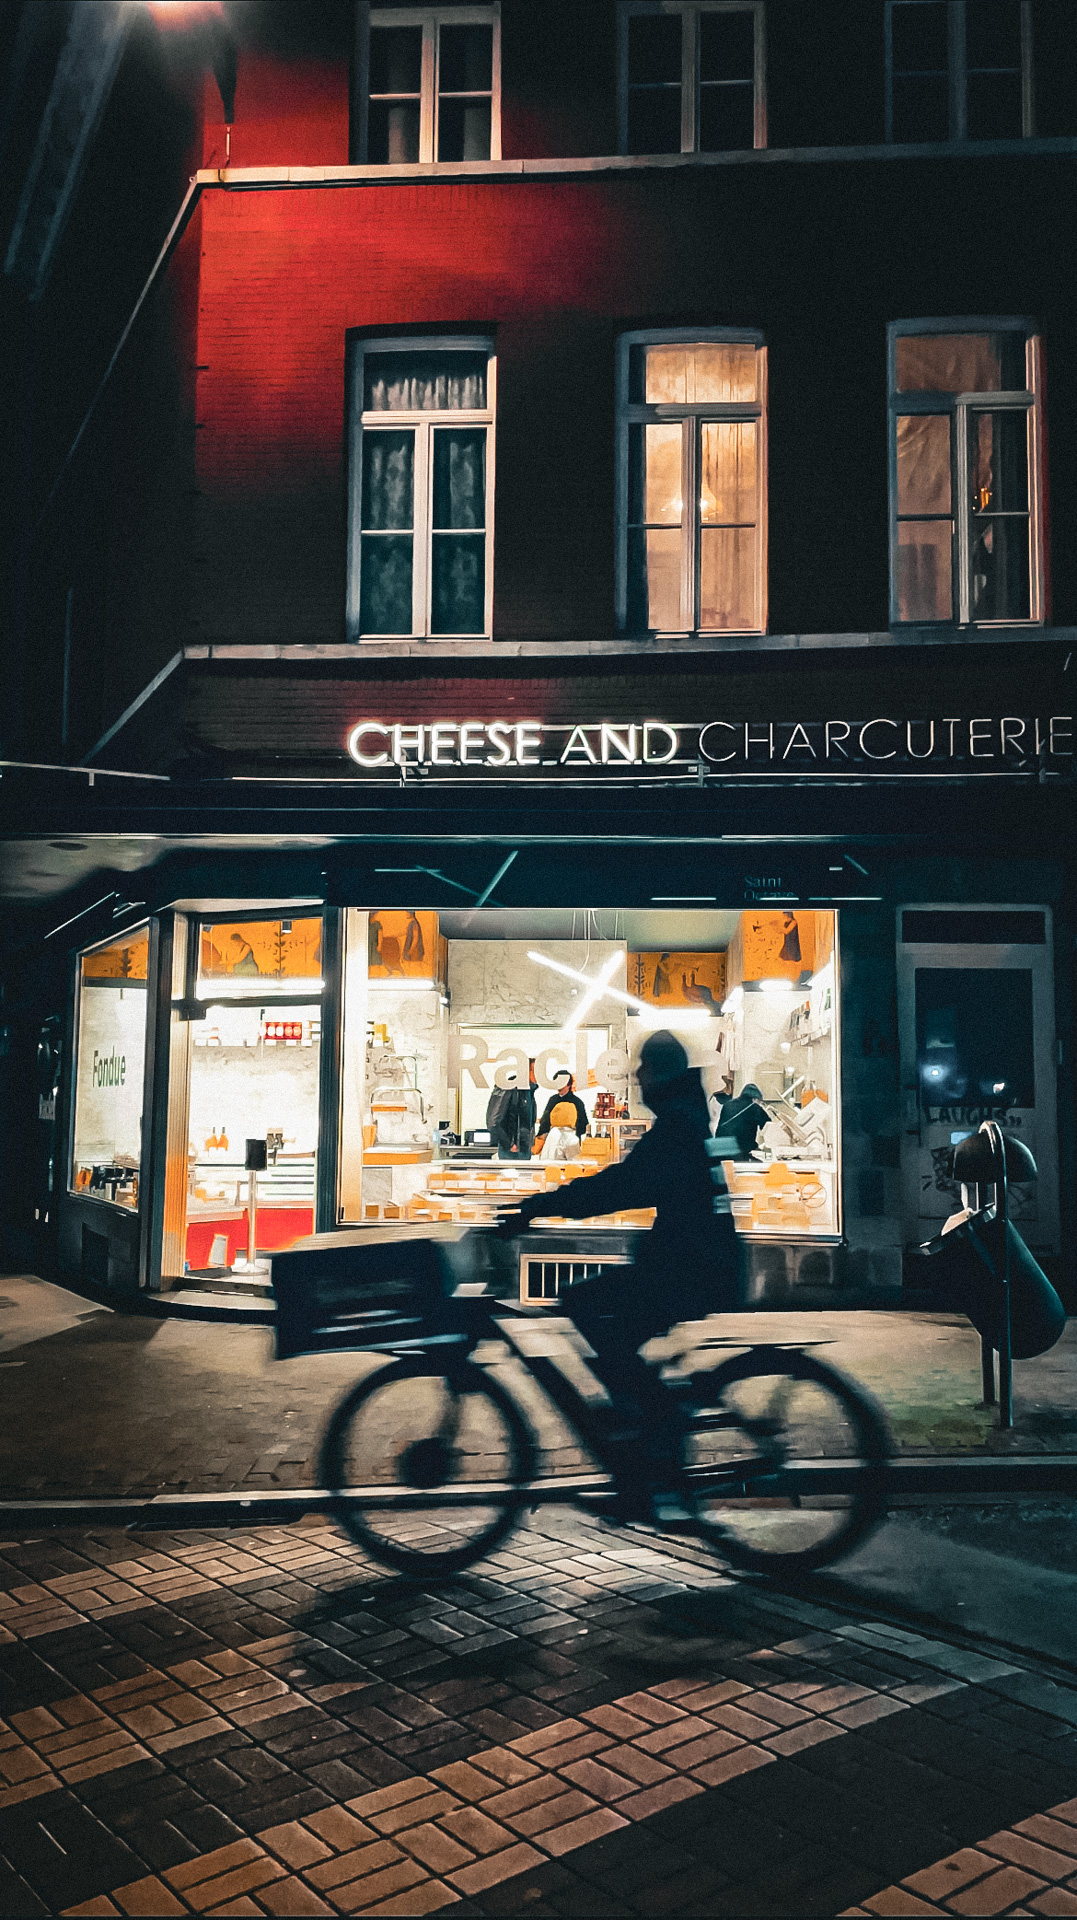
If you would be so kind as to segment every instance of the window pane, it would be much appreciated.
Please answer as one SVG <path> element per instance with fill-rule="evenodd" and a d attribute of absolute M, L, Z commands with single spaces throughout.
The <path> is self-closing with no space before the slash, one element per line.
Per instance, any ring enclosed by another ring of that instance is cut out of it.
<path fill-rule="evenodd" d="M 80 971 L 74 1145 L 72 1176 L 73 1187 L 135 1210 L 138 1205 L 144 1079 L 147 991 L 148 931 L 144 927 L 82 957 Z"/>
<path fill-rule="evenodd" d="M 928 621 L 949 620 L 952 616 L 952 529 L 949 521 L 920 522 L 906 521 L 898 524 L 897 579 L 897 618 L 902 621 Z"/>
<path fill-rule="evenodd" d="M 699 107 L 699 148 L 702 153 L 752 149 L 755 139 L 755 118 L 754 89 L 751 84 L 736 83 L 728 85 L 708 85 L 701 88 Z"/>
<path fill-rule="evenodd" d="M 950 514 L 951 510 L 951 447 L 949 415 L 900 416 L 896 423 L 897 478 L 897 510 L 900 515 Z"/>
<path fill-rule="evenodd" d="M 682 429 L 679 422 L 630 428 L 629 522 L 680 526 L 682 513 Z"/>
<path fill-rule="evenodd" d="M 669 404 L 680 405 L 712 401 L 728 402 L 753 401 L 757 398 L 757 351 L 751 343 L 729 342 L 704 342 L 700 343 L 657 345 L 646 348 L 644 386 L 640 397 L 650 404 Z"/>
<path fill-rule="evenodd" d="M 946 75 L 895 75 L 893 81 L 892 139 L 898 143 L 938 142 L 949 139 L 949 115 L 948 84 Z"/>
<path fill-rule="evenodd" d="M 970 420 L 970 472 L 973 512 L 1027 512 L 1028 506 L 1027 416 L 1025 412 L 974 413 Z"/>
<path fill-rule="evenodd" d="M 368 162 L 372 165 L 401 165 L 417 163 L 419 158 L 420 106 L 417 100 L 413 102 L 396 102 L 374 101 L 370 103 L 368 129 Z"/>
<path fill-rule="evenodd" d="M 384 535 L 364 533 L 362 537 L 360 599 L 360 627 L 364 633 L 411 634 L 413 625 L 412 596 L 412 535 Z"/>
<path fill-rule="evenodd" d="M 631 529 L 629 533 L 629 573 L 628 620 L 631 631 L 654 630 L 677 631 L 682 629 L 681 598 L 681 571 L 682 537 L 679 529 Z"/>
<path fill-rule="evenodd" d="M 401 432 L 364 432 L 363 439 L 362 524 L 364 529 L 410 529 L 413 525 L 413 493 L 414 433 L 409 430 Z"/>
<path fill-rule="evenodd" d="M 700 511 L 703 524 L 754 525 L 757 513 L 757 422 L 703 422 L 701 429 L 701 460 Z"/>
<path fill-rule="evenodd" d="M 369 353 L 364 356 L 364 411 L 405 411 L 480 410 L 485 408 L 488 357 L 485 352 L 403 352 L 397 353 Z"/>
<path fill-rule="evenodd" d="M 431 632 L 437 634 L 463 634 L 482 633 L 485 629 L 485 537 L 482 533 L 465 535 L 435 533 L 432 540 Z"/>
<path fill-rule="evenodd" d="M 369 74 L 371 95 L 417 93 L 421 90 L 422 26 L 373 27 L 370 34 Z"/>
<path fill-rule="evenodd" d="M 969 139 L 1001 139 L 1021 137 L 1023 131 L 1021 78 L 1020 73 L 970 73 L 968 84 L 967 126 Z"/>
<path fill-rule="evenodd" d="M 700 562 L 700 627 L 707 630 L 742 631 L 756 626 L 756 572 L 757 538 L 754 527 L 703 528 L 701 535 Z"/>
<path fill-rule="evenodd" d="M 981 68 L 1004 68 L 1021 69 L 1021 33 L 1019 0 L 966 0 L 966 33 L 967 63 L 970 70 Z"/>
<path fill-rule="evenodd" d="M 915 978 L 917 1061 L 924 1103 L 964 1103 L 1031 1108 L 1035 1105 L 1034 1042 L 1032 975 L 1028 969 L 991 969 L 970 967 L 957 969 L 917 968 Z"/>
<path fill-rule="evenodd" d="M 700 18 L 700 77 L 702 82 L 744 80 L 752 81 L 754 71 L 754 17 L 748 10 L 722 13 L 703 13 Z"/>
<path fill-rule="evenodd" d="M 437 529 L 477 529 L 485 527 L 485 468 L 486 434 L 484 429 L 468 431 L 439 431 L 434 436 L 433 525 Z"/>
<path fill-rule="evenodd" d="M 1027 620 L 1030 616 L 1029 525 L 1027 517 L 995 518 L 975 516 L 970 538 L 971 592 L 971 613 L 974 620 Z"/>
<path fill-rule="evenodd" d="M 481 24 L 442 25 L 439 37 L 439 89 L 443 92 L 489 92 L 492 87 L 492 27 Z"/>
<path fill-rule="evenodd" d="M 893 66 L 895 72 L 946 71 L 948 62 L 947 27 L 947 7 L 944 0 L 930 0 L 929 4 L 894 4 L 891 9 Z"/>
<path fill-rule="evenodd" d="M 1025 364 L 1025 336 L 1016 330 L 993 334 L 942 334 L 901 336 L 895 343 L 895 369 L 897 390 L 954 393 L 1025 389 L 1027 378 Z"/>
<path fill-rule="evenodd" d="M 678 14 L 648 16 L 642 15 L 630 16 L 628 23 L 628 85 L 653 85 L 664 82 L 680 83 L 682 75 L 682 22 Z"/>
<path fill-rule="evenodd" d="M 681 120 L 681 90 L 679 86 L 673 87 L 630 89 L 628 103 L 627 150 L 629 154 L 648 154 L 679 153 L 682 149 Z"/>
<path fill-rule="evenodd" d="M 439 102 L 438 127 L 438 160 L 443 161 L 486 160 L 491 157 L 491 103 L 489 99 L 474 100 L 442 98 Z"/>

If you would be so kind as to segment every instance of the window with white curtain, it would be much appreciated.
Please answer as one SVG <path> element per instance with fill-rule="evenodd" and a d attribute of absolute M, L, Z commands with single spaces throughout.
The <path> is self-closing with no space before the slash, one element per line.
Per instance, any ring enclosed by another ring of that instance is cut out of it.
<path fill-rule="evenodd" d="M 628 633 L 760 633 L 766 626 L 766 352 L 760 335 L 719 330 L 630 333 L 619 342 L 618 623 Z"/>
<path fill-rule="evenodd" d="M 1026 323 L 1015 320 L 901 322 L 890 329 L 891 618 L 902 623 L 1013 624 L 1043 620 L 1042 453 L 1040 343 Z"/>
<path fill-rule="evenodd" d="M 491 528 L 494 359 L 491 341 L 484 339 L 364 340 L 353 353 L 351 368 L 351 496 L 348 627 L 351 639 L 463 638 L 490 634 L 492 574 Z"/>
<path fill-rule="evenodd" d="M 764 11 L 762 0 L 624 0 L 620 11 L 621 152 L 635 155 L 743 150 L 766 146 L 764 83 Z"/>
<path fill-rule="evenodd" d="M 500 87 L 499 10 L 498 6 L 374 9 L 370 12 L 366 157 L 369 164 L 393 165 L 500 158 Z"/>

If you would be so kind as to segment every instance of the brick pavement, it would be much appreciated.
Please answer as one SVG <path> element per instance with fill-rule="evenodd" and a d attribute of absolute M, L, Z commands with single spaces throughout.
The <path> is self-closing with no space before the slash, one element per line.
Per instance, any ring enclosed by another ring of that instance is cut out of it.
<path fill-rule="evenodd" d="M 0 1279 L 0 1362 L 5 1390 L 0 1401 L 0 1498 L 150 1496 L 163 1492 L 269 1491 L 313 1485 L 319 1437 L 334 1401 L 378 1359 L 366 1354 L 321 1355 L 277 1364 L 268 1328 L 167 1320 L 94 1309 L 77 1296 L 22 1276 Z M 740 1331 L 746 1340 L 799 1337 L 832 1342 L 824 1354 L 874 1391 L 885 1403 L 903 1452 L 1021 1453 L 1077 1451 L 1077 1321 L 1050 1354 L 1016 1367 L 1016 1425 L 1013 1434 L 1000 1434 L 991 1414 L 977 1408 L 980 1383 L 978 1336 L 956 1315 L 862 1311 L 721 1316 L 713 1327 L 723 1338 Z M 505 1372 L 537 1428 L 547 1471 L 570 1470 L 582 1461 L 571 1437 L 517 1366 Z"/>
<path fill-rule="evenodd" d="M 1077 1889 L 1077 1692 L 1027 1665 L 729 1578 L 700 1551 L 550 1509 L 469 1574 L 429 1592 L 375 1569 L 324 1520 L 220 1534 L 62 1533 L 0 1544 L 0 1913 L 170 1914 L 503 1913 L 601 1915 L 1073 1912 Z"/>

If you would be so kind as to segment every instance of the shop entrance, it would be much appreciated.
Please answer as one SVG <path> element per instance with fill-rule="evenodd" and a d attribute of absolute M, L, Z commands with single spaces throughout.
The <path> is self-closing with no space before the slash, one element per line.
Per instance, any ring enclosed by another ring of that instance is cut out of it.
<path fill-rule="evenodd" d="M 898 975 L 902 1073 L 905 1107 L 902 1149 L 906 1242 L 917 1245 L 938 1232 L 944 1219 L 961 1206 L 960 1190 L 946 1172 L 951 1149 L 986 1118 L 994 1118 L 1028 1144 L 1040 1169 L 1037 1183 L 1013 1189 L 1010 1212 L 1034 1250 L 1053 1252 L 1059 1248 L 1055 1103 L 1055 1040 L 1049 913 L 1045 910 L 903 908 L 899 913 Z"/>
<path fill-rule="evenodd" d="M 196 997 L 205 1004 L 205 1017 L 191 1021 L 188 1072 L 188 1170 L 184 1251 L 184 1273 L 196 1282 L 265 1283 L 268 1279 L 268 1255 L 313 1232 L 318 1148 L 322 1008 L 321 918 L 284 917 L 205 922 L 199 927 Z"/>

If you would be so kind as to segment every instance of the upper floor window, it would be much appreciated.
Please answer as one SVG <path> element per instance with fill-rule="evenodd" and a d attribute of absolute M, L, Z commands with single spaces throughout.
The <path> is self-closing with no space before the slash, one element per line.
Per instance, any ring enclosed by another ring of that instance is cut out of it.
<path fill-rule="evenodd" d="M 1028 623 L 1044 619 L 1039 342 L 1024 323 L 994 320 L 977 323 L 903 323 L 890 330 L 892 562 L 892 619 L 899 622 Z"/>
<path fill-rule="evenodd" d="M 629 334 L 619 342 L 619 530 L 618 623 L 630 632 L 762 633 L 766 619 L 766 353 L 757 334 L 704 331 Z"/>
<path fill-rule="evenodd" d="M 1018 138 L 1032 134 L 1031 41 L 1031 0 L 888 0 L 886 17 L 887 101 L 887 138 L 895 142 L 932 142 Z"/>
<path fill-rule="evenodd" d="M 460 638 L 490 634 L 492 583 L 491 524 L 494 357 L 489 339 L 364 340 L 354 354 L 351 369 L 351 514 L 347 621 L 350 638 Z"/>
<path fill-rule="evenodd" d="M 500 157 L 499 8 L 488 6 L 468 7 L 376 9 L 370 15 L 368 71 L 367 163 L 396 165 L 445 161 L 485 160 Z"/>
<path fill-rule="evenodd" d="M 624 153 L 644 155 L 748 149 L 765 146 L 763 0 L 627 0 L 621 11 L 621 148 Z"/>

